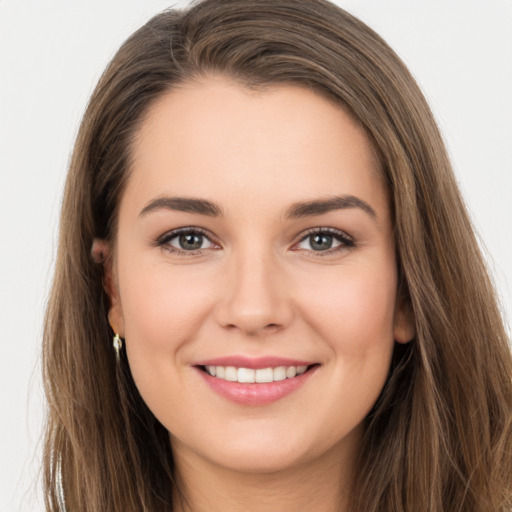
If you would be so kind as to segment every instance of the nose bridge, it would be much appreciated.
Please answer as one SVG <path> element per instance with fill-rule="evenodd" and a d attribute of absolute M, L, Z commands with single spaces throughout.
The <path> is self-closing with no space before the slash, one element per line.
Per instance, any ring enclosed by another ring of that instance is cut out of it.
<path fill-rule="evenodd" d="M 233 253 L 229 263 L 229 269 L 226 276 L 226 287 L 219 305 L 219 321 L 225 327 L 237 328 L 249 334 L 256 334 L 260 332 L 271 330 L 279 330 L 286 326 L 291 319 L 292 311 L 291 305 L 287 295 L 283 271 L 278 258 L 273 252 L 270 247 L 259 244 L 246 244 Z"/>

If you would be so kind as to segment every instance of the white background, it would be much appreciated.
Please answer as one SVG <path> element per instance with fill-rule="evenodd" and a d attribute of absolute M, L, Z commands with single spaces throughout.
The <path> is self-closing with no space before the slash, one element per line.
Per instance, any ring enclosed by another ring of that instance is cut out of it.
<path fill-rule="evenodd" d="M 43 510 L 41 493 L 36 482 L 40 457 L 40 440 L 43 418 L 43 400 L 39 372 L 42 318 L 54 261 L 59 204 L 69 156 L 80 118 L 94 85 L 107 62 L 124 39 L 153 14 L 169 6 L 169 1 L 155 0 L 0 0 L 0 333 L 0 512 L 35 512 Z M 508 318 L 512 313 L 512 0 L 338 0 L 339 4 L 361 18 L 383 36 L 406 62 L 427 95 L 446 139 L 456 172 L 478 231 L 487 250 L 490 263 Z"/>

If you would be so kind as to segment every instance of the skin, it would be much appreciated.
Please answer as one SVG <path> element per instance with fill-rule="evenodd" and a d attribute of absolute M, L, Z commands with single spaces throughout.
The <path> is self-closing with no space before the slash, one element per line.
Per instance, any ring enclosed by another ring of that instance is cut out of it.
<path fill-rule="evenodd" d="M 413 322 L 397 296 L 397 271 L 389 201 L 372 147 L 357 123 L 339 106 L 305 88 L 286 85 L 252 91 L 224 77 L 212 76 L 184 85 L 162 96 L 148 111 L 134 143 L 131 173 L 121 200 L 113 266 L 107 269 L 112 299 L 110 322 L 123 338 L 134 380 L 145 402 L 170 433 L 180 486 L 194 511 L 239 510 L 277 511 L 306 510 L 330 511 L 343 510 L 351 474 L 359 448 L 362 422 L 378 397 L 385 382 L 395 341 L 406 343 L 414 336 Z M 271 404 L 257 407 L 233 403 L 209 389 L 194 366 L 200 360 L 233 355 L 256 357 L 270 355 L 317 362 L 319 366 L 301 388 Z M 375 216 L 357 205 L 293 219 L 285 214 L 296 203 L 349 195 L 369 204 Z M 140 214 L 149 203 L 163 197 L 200 198 L 216 203 L 224 215 L 214 216 L 156 207 Z M 179 239 L 170 235 L 159 245 L 163 237 L 175 228 L 200 227 L 207 233 L 198 252 L 180 249 Z M 308 229 L 327 228 L 339 231 L 349 242 L 326 238 L 333 248 L 314 251 Z M 109 248 L 97 240 L 95 251 L 107 252 Z"/>

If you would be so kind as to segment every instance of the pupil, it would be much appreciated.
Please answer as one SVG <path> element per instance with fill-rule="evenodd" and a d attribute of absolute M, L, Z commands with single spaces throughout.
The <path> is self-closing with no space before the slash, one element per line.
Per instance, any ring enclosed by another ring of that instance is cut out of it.
<path fill-rule="evenodd" d="M 185 234 L 180 236 L 179 241 L 180 245 L 182 249 L 191 250 L 196 250 L 201 248 L 203 239 L 202 235 L 192 234 Z"/>
<path fill-rule="evenodd" d="M 316 234 L 311 237 L 311 245 L 312 249 L 318 251 L 330 249 L 332 246 L 333 241 L 333 237 L 329 235 L 321 234 Z"/>

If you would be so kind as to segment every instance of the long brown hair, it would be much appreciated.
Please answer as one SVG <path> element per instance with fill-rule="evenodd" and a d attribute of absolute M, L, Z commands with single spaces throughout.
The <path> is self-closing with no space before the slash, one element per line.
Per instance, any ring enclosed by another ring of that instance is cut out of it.
<path fill-rule="evenodd" d="M 55 277 L 47 311 L 44 339 L 44 379 L 49 409 L 44 460 L 47 511 L 170 511 L 173 491 L 173 460 L 167 431 L 149 412 L 133 382 L 125 356 L 116 364 L 107 317 L 109 302 L 103 283 L 102 266 L 90 258 L 94 237 L 115 240 L 117 207 L 130 169 L 130 145 L 151 102 L 178 84 L 214 73 L 226 75 L 249 87 L 264 88 L 267 84 L 286 83 L 307 87 L 338 102 L 359 121 L 378 153 L 392 204 L 401 289 L 414 312 L 417 336 L 409 345 L 396 346 L 388 382 L 365 423 L 365 433 L 352 496 L 353 512 L 503 512 L 512 510 L 512 359 L 496 298 L 451 169 L 436 123 L 420 90 L 400 59 L 378 35 L 354 17 L 324 0 L 204 0 L 183 11 L 169 10 L 154 17 L 123 44 L 98 83 L 84 116 L 76 142 L 64 193 Z"/>

